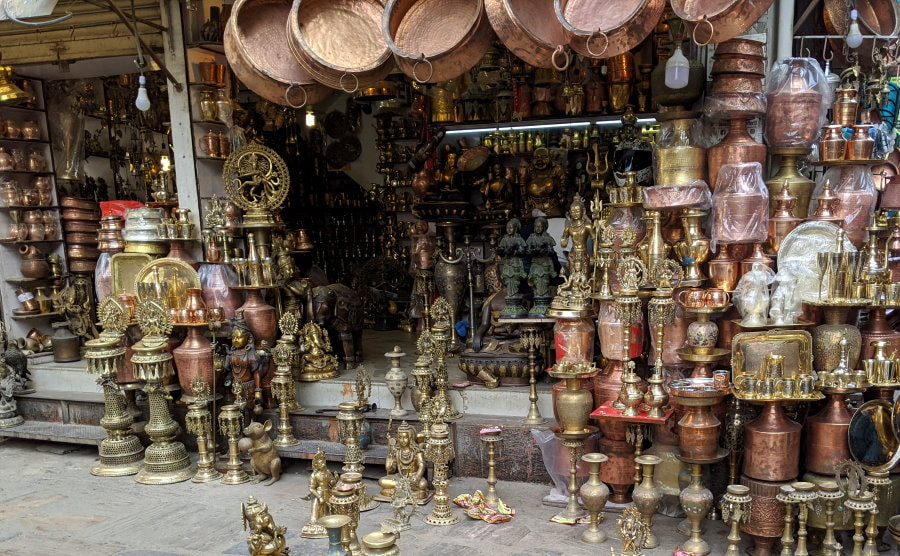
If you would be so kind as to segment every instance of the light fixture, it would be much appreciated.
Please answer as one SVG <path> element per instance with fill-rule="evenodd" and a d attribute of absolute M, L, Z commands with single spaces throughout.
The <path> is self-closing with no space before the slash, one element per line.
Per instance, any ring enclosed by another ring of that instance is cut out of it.
<path fill-rule="evenodd" d="M 846 38 L 846 43 L 849 48 L 857 48 L 863 43 L 863 35 L 861 34 L 858 22 L 858 11 L 853 8 L 850 12 L 851 21 Z"/>
<path fill-rule="evenodd" d="M 665 70 L 665 77 L 664 82 L 665 86 L 671 89 L 680 89 L 686 87 L 689 81 L 690 65 L 688 59 L 683 55 L 681 44 L 678 44 L 675 51 L 666 63 Z"/>
<path fill-rule="evenodd" d="M 146 81 L 145 76 L 140 75 L 139 80 L 139 85 L 137 97 L 135 101 L 135 105 L 139 111 L 145 112 L 150 109 L 151 104 L 147 92 L 145 85 Z"/>
<path fill-rule="evenodd" d="M 160 158 L 160 168 L 161 172 L 169 172 L 171 168 L 171 161 L 167 155 L 162 155 Z"/>
<path fill-rule="evenodd" d="M 311 128 L 316 126 L 316 118 L 314 110 L 310 107 L 306 109 L 305 118 L 305 127 Z"/>

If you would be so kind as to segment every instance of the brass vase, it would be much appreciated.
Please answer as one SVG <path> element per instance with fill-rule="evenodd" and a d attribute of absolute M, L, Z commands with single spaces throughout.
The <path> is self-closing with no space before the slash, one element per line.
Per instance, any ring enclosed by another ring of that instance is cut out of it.
<path fill-rule="evenodd" d="M 685 267 L 684 279 L 680 282 L 683 286 L 699 286 L 707 279 L 700 266 L 708 260 L 710 253 L 710 240 L 703 233 L 700 220 L 705 216 L 705 212 L 693 209 L 685 209 L 681 217 L 684 230 L 684 238 L 674 245 L 674 251 Z"/>
<path fill-rule="evenodd" d="M 765 174 L 767 154 L 767 148 L 764 144 L 756 142 L 748 132 L 746 119 L 729 119 L 729 130 L 725 137 L 716 145 L 708 149 L 707 154 L 708 176 L 710 189 L 715 189 L 718 173 L 722 165 L 749 162 L 759 162 Z"/>
<path fill-rule="evenodd" d="M 187 334 L 184 341 L 176 348 L 172 352 L 180 386 L 182 390 L 181 400 L 186 403 L 193 403 L 196 399 L 196 393 L 192 390 L 194 381 L 200 379 L 206 383 L 212 385 L 216 383 L 211 345 L 204 333 L 202 328 L 197 326 L 190 326 L 187 330 Z"/>
<path fill-rule="evenodd" d="M 557 394 L 554 406 L 558 421 L 564 432 L 579 433 L 584 431 L 590 419 L 589 415 L 593 408 L 594 399 L 592 393 L 582 387 L 583 375 L 575 373 L 561 373 L 554 371 L 550 371 L 551 376 L 565 379 L 566 388 Z"/>
<path fill-rule="evenodd" d="M 688 553 L 701 554 L 710 554 L 709 544 L 702 537 L 701 524 L 712 508 L 714 503 L 713 493 L 702 483 L 702 465 L 693 462 L 690 467 L 691 480 L 689 485 L 681 492 L 680 499 L 682 507 L 690 522 L 691 528 L 690 538 L 682 544 L 682 549 Z"/>
<path fill-rule="evenodd" d="M 815 183 L 799 173 L 798 166 L 799 160 L 809 154 L 810 148 L 771 148 L 769 152 L 774 156 L 780 157 L 780 165 L 776 173 L 769 179 L 765 183 L 769 193 L 770 214 L 775 211 L 777 203 L 777 197 L 783 187 L 786 180 L 791 194 L 796 200 L 792 209 L 793 217 L 804 219 L 808 216 L 811 197 Z"/>
<path fill-rule="evenodd" d="M 636 508 L 640 511 L 643 520 L 649 530 L 649 534 L 645 540 L 643 548 L 652 549 L 659 546 L 659 540 L 652 531 L 652 518 L 659 507 L 663 497 L 663 492 L 659 489 L 654 481 L 654 468 L 663 461 L 657 456 L 644 454 L 635 458 L 635 462 L 642 467 L 643 479 L 641 483 L 636 485 L 632 493 L 632 499 Z"/>
<path fill-rule="evenodd" d="M 849 307 L 843 307 L 825 306 L 823 312 L 825 323 L 814 328 L 812 332 L 813 346 L 813 358 L 814 368 L 817 373 L 829 372 L 838 366 L 841 354 L 839 344 L 841 338 L 846 338 L 849 359 L 848 364 L 851 369 L 856 369 L 861 351 L 862 335 L 857 327 L 846 323 Z"/>
<path fill-rule="evenodd" d="M 579 492 L 583 504 L 590 516 L 590 526 L 581 536 L 582 541 L 593 544 L 603 543 L 608 537 L 599 527 L 599 516 L 607 502 L 610 493 L 609 489 L 600 479 L 600 466 L 608 460 L 607 456 L 601 453 L 590 453 L 582 456 L 582 461 L 589 463 L 589 478 L 581 487 Z"/>

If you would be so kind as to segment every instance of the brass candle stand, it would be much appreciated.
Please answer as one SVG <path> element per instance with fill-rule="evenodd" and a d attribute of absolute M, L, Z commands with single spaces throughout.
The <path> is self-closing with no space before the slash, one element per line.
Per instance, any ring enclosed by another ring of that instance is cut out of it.
<path fill-rule="evenodd" d="M 818 497 L 824 501 L 825 525 L 825 534 L 822 543 L 822 556 L 839 556 L 842 552 L 842 548 L 835 536 L 835 523 L 834 519 L 835 507 L 835 503 L 843 497 L 843 493 L 836 481 L 825 481 L 819 485 Z"/>
<path fill-rule="evenodd" d="M 222 473 L 215 468 L 215 450 L 209 446 L 212 433 L 212 421 L 211 414 L 207 407 L 205 401 L 189 404 L 185 419 L 185 424 L 188 432 L 195 435 L 198 449 L 197 472 L 192 478 L 192 482 L 203 483 L 215 481 L 222 478 Z"/>
<path fill-rule="evenodd" d="M 865 533 L 865 524 L 866 526 L 865 514 L 871 512 L 877 508 L 874 501 L 874 494 L 866 490 L 861 490 L 857 491 L 852 491 L 847 493 L 847 499 L 844 503 L 845 508 L 853 512 L 854 520 L 854 527 L 852 556 L 863 556 L 863 549 L 866 538 Z"/>
<path fill-rule="evenodd" d="M 499 427 L 489 427 L 480 431 L 480 439 L 487 449 L 487 459 L 488 471 L 486 481 L 488 486 L 484 495 L 485 501 L 492 505 L 496 506 L 499 500 L 496 488 L 497 481 L 496 472 L 496 463 L 495 459 L 496 453 L 496 445 L 502 441 L 501 434 L 503 429 Z"/>
<path fill-rule="evenodd" d="M 99 374 L 98 383 L 103 387 L 105 412 L 100 422 L 107 432 L 107 437 L 102 440 L 99 447 L 100 461 L 92 467 L 91 474 L 99 476 L 119 476 L 134 475 L 140 470 L 144 456 L 144 450 L 138 438 L 132 432 L 133 417 L 127 412 L 125 399 L 115 381 L 116 374 L 123 365 L 126 351 L 122 344 L 129 321 L 128 309 L 114 297 L 110 296 L 103 299 L 99 304 L 97 310 L 99 321 L 104 330 L 97 339 L 89 340 L 85 345 L 87 350 L 84 356 L 87 362 L 87 373 Z"/>
<path fill-rule="evenodd" d="M 276 345 L 273 349 L 273 359 L 274 353 L 280 346 L 284 346 L 280 349 L 285 350 L 287 354 L 287 363 L 288 369 L 294 381 L 299 381 L 302 377 L 302 354 L 301 349 L 298 344 L 298 336 L 300 332 L 300 327 L 297 315 L 291 312 L 284 312 L 279 319 L 279 327 L 282 332 L 282 336 L 277 340 Z M 287 402 L 290 413 L 300 412 L 304 410 L 296 398 L 296 391 L 294 388 L 293 394 Z"/>
<path fill-rule="evenodd" d="M 454 457 L 454 451 L 449 435 L 449 428 L 443 421 L 433 424 L 425 450 L 425 458 L 434 465 L 434 477 L 432 482 L 435 488 L 434 501 L 434 506 L 431 512 L 424 520 L 428 524 L 436 526 L 454 525 L 460 521 L 460 516 L 450 508 L 447 490 L 449 482 L 449 464 Z"/>
<path fill-rule="evenodd" d="M 243 418 L 242 411 L 235 405 L 226 405 L 221 407 L 218 417 L 219 429 L 226 435 L 228 443 L 228 458 L 226 466 L 227 470 L 223 477 L 221 483 L 229 485 L 235 485 L 247 482 L 251 479 L 250 475 L 244 471 L 239 455 L 239 438 L 243 430 Z"/>
<path fill-rule="evenodd" d="M 430 364 L 427 357 L 423 355 L 418 358 L 414 364 L 414 368 L 411 374 L 415 381 L 415 386 L 418 392 L 419 398 L 419 418 L 422 425 L 422 432 L 425 438 L 430 437 L 430 430 L 432 421 L 430 408 L 431 404 L 430 391 L 431 393 L 432 374 L 430 370 Z"/>
<path fill-rule="evenodd" d="M 195 474 L 196 466 L 192 464 L 183 444 L 175 439 L 181 429 L 171 416 L 169 405 L 171 397 L 163 385 L 163 380 L 175 374 L 172 354 L 167 350 L 168 342 L 167 335 L 171 332 L 173 325 L 172 320 L 165 308 L 157 299 L 147 299 L 138 304 L 136 311 L 136 320 L 145 336 L 132 347 L 133 351 L 132 361 L 135 377 L 145 382 L 144 389 L 147 394 L 150 407 L 150 419 L 144 429 L 153 442 L 146 448 L 143 466 L 134 479 L 141 484 L 169 484 L 188 480 Z"/>
<path fill-rule="evenodd" d="M 361 422 L 363 418 L 358 406 L 357 402 L 343 402 L 338 405 L 337 419 L 340 435 L 345 447 L 345 452 L 344 463 L 341 470 L 346 473 L 362 473 L 364 469 L 362 452 L 360 448 L 359 437 Z"/>
<path fill-rule="evenodd" d="M 873 494 L 873 502 L 876 506 L 870 513 L 866 531 L 866 541 L 863 550 L 864 556 L 877 556 L 879 549 L 878 545 L 883 535 L 884 531 L 880 530 L 878 526 L 879 506 L 879 498 L 882 493 L 882 489 L 887 489 L 883 492 L 889 492 L 892 484 L 889 471 L 877 470 L 868 470 L 865 477 L 865 482 L 867 486 Z"/>
<path fill-rule="evenodd" d="M 349 517 L 350 521 L 342 531 L 342 543 L 351 555 L 362 554 L 357 533 L 360 515 L 358 491 L 355 484 L 345 480 L 345 473 L 340 478 L 336 486 L 332 489 L 328 504 L 331 514 L 343 515 Z"/>
<path fill-rule="evenodd" d="M 738 485 L 733 484 L 727 486 L 726 492 L 723 497 L 722 510 L 722 519 L 730 524 L 729 534 L 727 538 L 728 542 L 728 547 L 724 556 L 741 556 L 739 548 L 740 540 L 739 523 L 748 523 L 752 506 L 752 500 L 749 487 L 742 485 Z"/>
<path fill-rule="evenodd" d="M 544 344 L 543 332 L 540 326 L 534 325 L 529 325 L 520 327 L 520 344 L 522 348 L 526 350 L 528 354 L 529 376 L 529 410 L 527 415 L 520 423 L 527 425 L 543 425 L 548 420 L 541 416 L 539 408 L 537 404 L 538 400 L 538 396 L 536 384 L 537 364 L 537 353 Z"/>
<path fill-rule="evenodd" d="M 559 427 L 555 427 L 551 429 L 569 451 L 569 479 L 567 487 L 568 501 L 566 508 L 557 515 L 561 520 L 576 520 L 584 517 L 586 513 L 578 504 L 577 464 L 587 438 L 599 429 L 594 426 L 586 426 L 581 432 L 567 431 Z"/>
<path fill-rule="evenodd" d="M 622 353 L 626 371 L 622 379 L 623 385 L 618 399 L 613 402 L 612 407 L 623 411 L 626 416 L 634 416 L 638 414 L 636 406 L 639 401 L 635 399 L 633 403 L 627 405 L 623 399 L 634 398 L 635 385 L 642 382 L 634 372 L 634 364 L 631 358 L 631 332 L 632 324 L 641 322 L 641 300 L 637 295 L 639 287 L 647 273 L 647 269 L 641 260 L 633 255 L 623 257 L 616 270 L 621 290 L 613 303 L 613 309 L 617 320 L 621 323 L 623 332 L 623 349 Z"/>
<path fill-rule="evenodd" d="M 280 340 L 271 353 L 276 367 L 275 375 L 271 382 L 272 394 L 279 403 L 279 422 L 277 430 L 278 433 L 274 441 L 275 446 L 282 447 L 289 447 L 297 445 L 301 442 L 294 435 L 290 420 L 290 413 L 293 403 L 296 399 L 296 390 L 291 368 L 291 348 Z"/>
<path fill-rule="evenodd" d="M 643 401 L 651 408 L 648 414 L 652 417 L 663 417 L 668 403 L 668 394 L 663 386 L 665 379 L 663 372 L 664 364 L 663 360 L 665 327 L 674 322 L 675 318 L 675 303 L 672 297 L 673 292 L 682 279 L 682 268 L 678 263 L 670 259 L 665 259 L 657 262 L 651 269 L 650 281 L 654 286 L 651 299 L 648 303 L 648 313 L 650 326 L 655 330 L 656 338 L 656 355 L 653 374 L 648 381 L 650 385 Z"/>
<path fill-rule="evenodd" d="M 791 496 L 796 504 L 798 512 L 796 549 L 793 554 L 796 556 L 809 556 L 807 545 L 807 527 L 806 527 L 809 511 L 812 504 L 817 499 L 816 485 L 809 482 L 799 481 L 791 484 L 794 490 Z"/>
<path fill-rule="evenodd" d="M 780 540 L 782 547 L 781 556 L 792 556 L 795 543 L 793 532 L 794 506 L 794 489 L 792 485 L 782 485 L 779 492 L 776 496 L 776 500 L 782 503 L 785 509 L 784 516 L 784 525 L 781 540 Z"/>
<path fill-rule="evenodd" d="M 436 391 L 431 401 L 433 405 L 433 411 L 444 420 L 452 420 L 459 419 L 462 415 L 454 406 L 448 392 L 448 374 L 446 366 L 446 355 L 448 350 L 450 338 L 449 330 L 451 326 L 449 318 L 443 317 L 436 301 L 431 311 L 434 319 L 431 331 L 433 340 L 432 346 L 433 352 L 433 360 L 435 365 L 434 384 Z"/>

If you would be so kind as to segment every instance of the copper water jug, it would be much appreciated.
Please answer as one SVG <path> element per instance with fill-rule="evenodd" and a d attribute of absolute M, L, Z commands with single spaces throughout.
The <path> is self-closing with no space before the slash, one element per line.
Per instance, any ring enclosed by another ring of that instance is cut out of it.
<path fill-rule="evenodd" d="M 806 63 L 804 58 L 792 58 L 787 60 L 789 73 L 788 80 L 778 92 L 766 95 L 768 109 L 765 134 L 768 147 L 809 147 L 818 135 L 820 112 L 823 99 L 821 93 L 812 88 L 805 78 Z"/>
<path fill-rule="evenodd" d="M 853 127 L 857 122 L 859 103 L 856 89 L 838 89 L 836 92 L 836 98 L 833 107 L 833 116 L 834 124 L 844 127 Z"/>
<path fill-rule="evenodd" d="M 708 175 L 710 188 L 714 189 L 720 167 L 725 164 L 730 164 L 746 162 L 759 162 L 765 175 L 767 147 L 763 144 L 756 142 L 748 132 L 746 119 L 730 119 L 729 124 L 729 130 L 725 137 L 716 145 L 708 149 L 707 156 Z"/>

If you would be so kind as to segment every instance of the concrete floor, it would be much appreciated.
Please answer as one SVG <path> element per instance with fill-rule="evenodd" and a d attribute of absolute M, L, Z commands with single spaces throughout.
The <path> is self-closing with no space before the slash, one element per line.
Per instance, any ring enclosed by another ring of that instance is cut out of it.
<path fill-rule="evenodd" d="M 307 462 L 290 462 L 281 481 L 272 486 L 249 484 L 234 486 L 185 482 L 166 486 L 146 486 L 135 483 L 131 477 L 97 478 L 88 473 L 96 457 L 95 449 L 11 439 L 0 446 L 0 522 L 0 554 L 21 556 L 50 554 L 143 556 L 247 554 L 240 516 L 240 504 L 251 495 L 268 504 L 276 523 L 288 527 L 288 540 L 292 555 L 323 555 L 327 549 L 326 539 L 302 539 L 297 536 L 308 515 L 308 503 L 301 499 L 307 489 Z M 623 545 L 614 535 L 616 514 L 609 513 L 602 527 L 612 538 L 601 546 L 588 546 L 578 541 L 584 526 L 564 526 L 547 521 L 559 510 L 539 503 L 549 487 L 534 484 L 502 482 L 497 486 L 502 498 L 518 511 L 511 523 L 491 525 L 465 517 L 457 526 L 437 528 L 421 522 L 432 506 L 425 506 L 423 515 L 413 516 L 414 527 L 402 535 L 398 544 L 404 555 L 588 555 L 607 554 L 611 546 L 619 552 Z M 645 551 L 646 556 L 669 555 L 685 538 L 675 531 L 678 520 L 659 515 L 654 518 L 654 530 L 662 541 L 659 549 Z M 391 516 L 387 503 L 361 516 L 360 535 L 378 529 L 380 522 Z M 721 522 L 707 522 L 707 537 L 714 555 L 724 554 L 726 530 Z M 453 478 L 450 487 L 451 496 L 485 487 L 483 479 Z M 367 481 L 370 489 L 377 487 L 373 481 Z"/>

